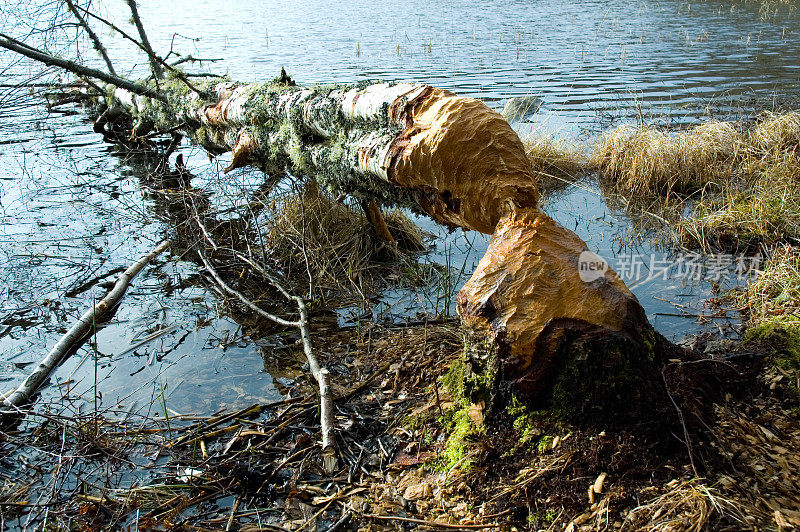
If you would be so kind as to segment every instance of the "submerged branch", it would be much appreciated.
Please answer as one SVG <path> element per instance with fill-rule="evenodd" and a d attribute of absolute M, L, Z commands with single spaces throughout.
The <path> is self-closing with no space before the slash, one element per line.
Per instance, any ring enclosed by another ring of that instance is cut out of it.
<path fill-rule="evenodd" d="M 4 398 L 0 407 L 0 415 L 18 414 L 22 405 L 29 401 L 39 388 L 70 350 L 74 349 L 82 343 L 97 323 L 104 321 L 123 297 L 131 281 L 145 266 L 169 247 L 169 241 L 163 241 L 148 254 L 140 258 L 124 272 L 120 275 L 111 291 L 92 308 L 86 312 L 82 316 L 58 342 L 52 349 L 45 358 L 20 386 Z"/>
<path fill-rule="evenodd" d="M 148 87 L 130 81 L 121 77 L 79 64 L 75 62 L 59 58 L 32 47 L 5 34 L 0 33 L 0 46 L 40 62 L 48 66 L 56 66 L 80 76 L 84 76 L 97 79 L 139 95 L 149 97 L 164 102 L 168 101 L 166 96 Z"/>

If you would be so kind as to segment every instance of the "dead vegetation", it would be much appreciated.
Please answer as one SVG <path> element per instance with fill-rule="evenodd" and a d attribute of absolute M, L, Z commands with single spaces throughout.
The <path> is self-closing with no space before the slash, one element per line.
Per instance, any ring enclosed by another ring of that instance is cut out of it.
<path fill-rule="evenodd" d="M 653 193 L 666 194 L 691 191 L 710 186 L 720 186 L 731 177 L 735 163 L 743 146 L 741 136 L 732 124 L 724 122 L 709 122 L 674 135 L 656 128 L 629 126 L 620 126 L 604 136 L 590 156 L 590 167 L 598 171 L 601 178 L 611 180 L 617 190 L 632 193 Z"/>
<path fill-rule="evenodd" d="M 397 244 L 388 243 L 375 236 L 373 228 L 361 209 L 336 200 L 323 192 L 314 184 L 309 183 L 298 193 L 285 195 L 271 203 L 272 216 L 267 217 L 265 231 L 265 253 L 288 276 L 299 280 L 305 278 L 314 288 L 315 292 L 322 295 L 337 294 L 341 298 L 348 294 L 355 294 L 361 298 L 374 293 L 384 283 L 390 269 L 402 268 L 404 260 L 416 260 L 415 256 L 426 249 L 426 242 L 430 237 L 416 226 L 405 214 L 398 210 L 393 210 L 385 214 L 386 223 Z"/>
<path fill-rule="evenodd" d="M 340 469 L 329 477 L 319 467 L 318 419 L 313 387 L 298 381 L 290 398 L 202 418 L 146 419 L 109 410 L 96 417 L 43 415 L 31 423 L 29 434 L 10 435 L 2 445 L 6 458 L 24 452 L 33 465 L 48 463 L 53 453 L 76 461 L 70 474 L 84 475 L 70 497 L 45 498 L 25 486 L 32 479 L 4 477 L 2 513 L 8 524 L 21 519 L 41 520 L 50 507 L 48 522 L 55 529 L 132 527 L 177 530 L 327 530 L 338 523 L 346 530 L 469 529 L 532 530 L 667 530 L 678 531 L 784 529 L 800 525 L 795 472 L 800 463 L 798 421 L 780 398 L 780 389 L 788 384 L 764 373 L 764 386 L 719 403 L 708 440 L 694 442 L 708 466 L 699 478 L 692 473 L 684 446 L 624 431 L 590 430 L 553 421 L 546 412 L 509 408 L 496 420 L 483 420 L 481 408 L 474 408 L 467 421 L 486 434 L 465 439 L 461 459 L 452 462 L 453 435 L 446 419 L 460 407 L 444 386 L 444 378 L 462 345 L 457 329 L 447 325 L 382 328 L 372 325 L 346 330 L 315 328 L 315 335 L 325 335 L 324 362 L 332 376 Z M 149 474 L 145 483 L 88 481 L 92 465 L 111 460 L 118 464 L 112 471 L 138 470 Z"/>
<path fill-rule="evenodd" d="M 531 161 L 531 166 L 537 178 L 537 184 L 543 194 L 562 188 L 568 183 L 574 181 L 584 175 L 586 171 L 586 158 L 578 147 L 572 145 L 563 139 L 559 139 L 549 136 L 535 136 L 524 139 L 526 152 Z"/>
<path fill-rule="evenodd" d="M 759 246 L 794 241 L 800 236 L 800 197 L 798 183 L 800 172 L 800 114 L 794 111 L 780 114 L 766 113 L 747 128 L 728 122 L 708 122 L 676 134 L 651 127 L 622 126 L 605 135 L 590 157 L 589 165 L 599 173 L 603 185 L 613 193 L 622 195 L 629 199 L 632 210 L 656 210 L 659 217 L 673 225 L 680 244 L 705 251 L 755 251 Z"/>
<path fill-rule="evenodd" d="M 743 526 L 747 525 L 746 516 L 739 504 L 720 495 L 718 489 L 708 486 L 697 480 L 682 480 L 675 479 L 660 488 L 646 490 L 654 493 L 666 491 L 630 511 L 625 518 L 623 527 L 632 530 L 638 530 L 650 532 L 677 530 L 692 532 L 699 532 L 707 529 L 720 515 L 728 515 Z"/>
<path fill-rule="evenodd" d="M 739 295 L 739 304 L 747 310 L 749 320 L 753 323 L 757 323 L 769 320 L 779 319 L 788 323 L 800 323 L 800 317 L 797 312 L 800 307 L 800 253 L 797 248 L 787 245 L 779 247 L 772 253 L 759 277 L 750 283 Z"/>

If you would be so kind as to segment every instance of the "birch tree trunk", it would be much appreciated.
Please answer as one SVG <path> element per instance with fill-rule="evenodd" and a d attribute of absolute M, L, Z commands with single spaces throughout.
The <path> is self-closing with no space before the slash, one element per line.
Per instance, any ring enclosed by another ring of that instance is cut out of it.
<path fill-rule="evenodd" d="M 507 121 L 478 101 L 425 85 L 406 83 L 385 83 L 299 87 L 287 83 L 245 84 L 202 77 L 195 92 L 176 79 L 159 81 L 160 100 L 118 88 L 109 88 L 99 125 L 119 114 L 135 118 L 134 132 L 140 135 L 153 130 L 180 130 L 198 144 L 215 153 L 232 151 L 232 162 L 226 171 L 252 164 L 270 173 L 288 169 L 311 176 L 333 193 L 346 193 L 364 202 L 407 207 L 447 226 L 468 228 L 493 235 L 488 252 L 457 298 L 462 321 L 472 335 L 467 347 L 473 372 L 496 374 L 515 393 L 534 401 L 551 401 L 568 417 L 589 417 L 619 410 L 632 400 L 645 408 L 659 392 L 657 369 L 665 341 L 654 332 L 636 298 L 612 269 L 607 267 L 587 281 L 581 270 L 588 248 L 582 240 L 537 209 L 538 190 L 524 146 Z M 493 390 L 471 390 L 471 395 L 494 394 Z"/>

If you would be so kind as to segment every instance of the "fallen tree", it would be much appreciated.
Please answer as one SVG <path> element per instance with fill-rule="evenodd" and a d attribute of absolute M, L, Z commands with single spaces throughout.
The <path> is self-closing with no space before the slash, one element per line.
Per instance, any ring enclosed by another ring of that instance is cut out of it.
<path fill-rule="evenodd" d="M 588 280 L 581 277 L 582 254 L 589 250 L 581 239 L 538 210 L 538 188 L 521 140 L 505 120 L 479 101 L 426 85 L 410 83 L 362 83 L 354 85 L 296 86 L 285 74 L 270 83 L 241 83 L 213 76 L 193 78 L 191 85 L 183 74 L 160 78 L 154 67 L 154 79 L 135 83 L 104 76 L 102 93 L 91 96 L 99 111 L 95 129 L 102 132 L 111 124 L 130 123 L 130 138 L 177 131 L 214 154 L 232 152 L 231 170 L 253 164 L 271 175 L 289 171 L 311 177 L 331 192 L 348 194 L 366 205 L 399 206 L 428 215 L 438 223 L 493 234 L 489 250 L 458 297 L 460 315 L 467 332 L 468 370 L 464 376 L 472 400 L 490 400 L 505 389 L 530 401 L 551 402 L 567 418 L 623 417 L 630 408 L 648 410 L 655 395 L 663 396 L 659 369 L 666 341 L 653 331 L 640 304 L 612 269 Z M 0 45 L 36 59 L 93 77 L 86 69 L 42 59 L 43 53 L 0 35 Z M 377 209 L 370 207 L 367 214 L 374 220 Z M 386 231 L 376 220 L 379 234 Z"/>

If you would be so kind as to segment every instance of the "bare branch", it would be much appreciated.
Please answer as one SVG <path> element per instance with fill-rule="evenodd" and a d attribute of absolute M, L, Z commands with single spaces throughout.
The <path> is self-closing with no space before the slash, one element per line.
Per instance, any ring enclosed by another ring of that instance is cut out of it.
<path fill-rule="evenodd" d="M 80 11 L 106 25 L 118 33 L 125 39 L 133 43 L 148 55 L 151 62 L 155 60 L 161 65 L 171 72 L 187 86 L 192 91 L 200 95 L 204 95 L 204 92 L 196 88 L 192 83 L 188 81 L 188 75 L 173 67 L 179 63 L 171 65 L 163 59 L 155 54 L 141 42 L 131 36 L 112 22 L 80 6 L 76 6 Z"/>
<path fill-rule="evenodd" d="M 161 79 L 163 76 L 163 71 L 159 62 L 156 58 L 157 57 L 152 48 L 147 37 L 145 30 L 138 13 L 137 5 L 135 0 L 126 0 L 127 3 L 131 11 L 134 24 L 136 27 L 140 37 L 142 46 L 148 55 L 150 62 L 152 71 L 155 79 Z"/>
<path fill-rule="evenodd" d="M 222 58 L 196 58 L 191 55 L 189 55 L 177 60 L 170 66 L 177 66 L 184 63 L 189 62 L 193 62 L 191 63 L 198 62 L 200 63 L 205 62 L 215 62 L 222 61 Z"/>
<path fill-rule="evenodd" d="M 262 309 L 257 305 L 248 299 L 242 294 L 227 284 L 213 267 L 203 253 L 197 252 L 200 258 L 207 270 L 222 289 L 235 297 L 242 303 L 250 308 L 262 316 L 280 325 L 298 327 L 301 325 L 301 321 L 289 321 L 274 315 Z"/>
<path fill-rule="evenodd" d="M 91 28 L 85 18 L 81 14 L 72 0 L 64 0 L 69 9 L 78 21 L 79 25 L 83 28 L 92 42 L 94 47 L 102 57 L 108 68 L 110 74 L 117 75 L 106 49 L 97 35 Z"/>
<path fill-rule="evenodd" d="M 308 362 L 310 371 L 317 382 L 320 396 L 320 416 L 323 457 L 323 467 L 328 474 L 332 474 L 336 467 L 337 462 L 334 445 L 335 438 L 333 408 L 333 400 L 329 385 L 329 373 L 326 368 L 321 367 L 314 353 L 309 328 L 307 307 L 301 297 L 289 295 L 283 287 L 275 281 L 275 277 L 268 274 L 261 268 L 255 268 L 266 276 L 268 280 L 286 296 L 295 301 L 298 307 L 300 318 L 295 322 L 291 322 L 270 314 L 259 307 L 242 294 L 225 283 L 202 252 L 198 251 L 198 255 L 208 271 L 220 287 L 259 314 L 281 325 L 296 326 L 300 331 L 304 353 Z M 204 228 L 204 234 L 216 249 L 216 245 L 210 238 Z M 253 264 L 249 259 L 248 263 Z M 197 218 L 198 223 L 202 226 Z"/>
<path fill-rule="evenodd" d="M 85 66 L 75 62 L 59 58 L 32 47 L 0 32 L 0 46 L 40 62 L 48 66 L 55 66 L 79 75 L 97 79 L 139 95 L 146 96 L 164 102 L 168 101 L 166 96 L 148 87 L 130 81 L 115 75 Z"/>
<path fill-rule="evenodd" d="M 323 458 L 323 467 L 328 474 L 332 474 L 336 468 L 337 460 L 334 447 L 335 435 L 333 408 L 333 400 L 329 385 L 329 373 L 326 368 L 321 367 L 314 353 L 311 338 L 307 308 L 302 297 L 290 294 L 278 281 L 276 276 L 268 272 L 249 259 L 239 253 L 235 253 L 237 257 L 243 260 L 260 273 L 288 299 L 294 301 L 298 307 L 299 319 L 293 322 L 277 317 L 263 310 L 243 295 L 225 283 L 202 252 L 197 251 L 201 260 L 218 285 L 241 302 L 261 315 L 279 324 L 298 327 L 300 331 L 303 348 L 310 370 L 318 385 L 320 396 L 320 415 Z M 205 238 L 215 250 L 219 248 L 197 215 L 195 218 Z"/>

